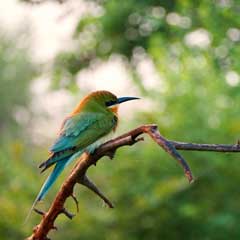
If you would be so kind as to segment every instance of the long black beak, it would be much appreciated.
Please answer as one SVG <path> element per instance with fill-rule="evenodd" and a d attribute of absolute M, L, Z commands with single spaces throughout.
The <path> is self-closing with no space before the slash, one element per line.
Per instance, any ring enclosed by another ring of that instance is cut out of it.
<path fill-rule="evenodd" d="M 121 97 L 117 99 L 117 103 L 120 104 L 127 101 L 141 99 L 137 97 Z"/>

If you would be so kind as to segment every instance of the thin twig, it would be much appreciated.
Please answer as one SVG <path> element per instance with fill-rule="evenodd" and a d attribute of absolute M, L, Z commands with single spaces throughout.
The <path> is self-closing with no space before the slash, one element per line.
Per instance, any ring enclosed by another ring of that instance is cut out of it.
<path fill-rule="evenodd" d="M 91 155 L 84 153 L 80 158 L 63 184 L 52 204 L 49 210 L 43 216 L 41 221 L 34 229 L 32 234 L 27 240 L 48 240 L 47 234 L 53 229 L 56 229 L 54 223 L 59 214 L 64 213 L 72 218 L 74 216 L 68 213 L 65 208 L 64 205 L 68 197 L 73 195 L 74 186 L 85 176 L 88 169 L 91 165 L 96 165 L 97 161 L 104 156 L 113 157 L 116 150 L 123 146 L 130 146 L 144 139 L 138 136 L 144 133 L 147 134 L 160 146 L 169 154 L 178 161 L 183 168 L 186 175 L 190 183 L 193 179 L 191 171 L 186 162 L 176 149 L 180 150 L 201 151 L 230 152 L 240 152 L 240 144 L 238 143 L 233 145 L 215 144 L 200 144 L 179 142 L 168 140 L 161 135 L 158 130 L 156 125 L 152 124 L 153 125 L 144 125 L 137 128 L 112 140 L 109 141 L 102 145 Z M 97 193 L 101 191 L 94 185 Z"/>
<path fill-rule="evenodd" d="M 35 208 L 33 208 L 34 211 L 39 214 L 43 216 L 46 214 L 42 211 Z"/>
<path fill-rule="evenodd" d="M 87 176 L 87 175 L 82 176 L 84 177 L 80 176 L 82 177 L 78 180 L 78 184 L 79 183 L 83 185 L 92 191 L 97 195 L 106 203 L 109 208 L 114 208 L 114 206 L 110 200 L 101 192 L 98 188 Z"/>
<path fill-rule="evenodd" d="M 205 144 L 189 143 L 173 141 L 170 141 L 172 145 L 174 145 L 175 148 L 179 150 L 183 150 L 198 151 L 205 151 L 224 152 L 230 152 L 235 153 L 240 152 L 240 144 L 236 144 L 232 145 L 228 144 Z"/>

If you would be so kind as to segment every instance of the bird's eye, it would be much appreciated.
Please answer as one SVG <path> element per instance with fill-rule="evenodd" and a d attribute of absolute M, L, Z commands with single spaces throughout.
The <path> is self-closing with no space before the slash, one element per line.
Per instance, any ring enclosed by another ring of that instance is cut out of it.
<path fill-rule="evenodd" d="M 108 107 L 112 106 L 118 103 L 116 102 L 118 101 L 111 100 L 109 101 L 108 101 L 104 104 Z"/>

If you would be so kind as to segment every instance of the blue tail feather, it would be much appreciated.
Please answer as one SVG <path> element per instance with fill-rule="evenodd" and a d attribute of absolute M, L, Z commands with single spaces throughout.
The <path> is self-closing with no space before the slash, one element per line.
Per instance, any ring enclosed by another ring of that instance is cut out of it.
<path fill-rule="evenodd" d="M 37 203 L 38 202 L 43 199 L 51 187 L 55 182 L 58 177 L 64 169 L 66 165 L 68 162 L 69 158 L 63 160 L 56 163 L 56 164 L 53 171 L 52 172 L 46 180 L 43 185 L 32 206 L 26 218 L 25 223 L 26 223 L 32 211 Z"/>
<path fill-rule="evenodd" d="M 48 177 L 41 188 L 41 189 L 34 202 L 26 218 L 25 222 L 27 222 L 28 219 L 30 215 L 36 204 L 40 201 L 45 197 L 49 190 L 55 182 L 58 177 L 62 172 L 67 165 L 71 163 L 74 159 L 78 158 L 82 153 L 84 151 L 80 151 L 76 153 L 69 157 L 69 156 L 57 162 L 52 172 Z"/>
<path fill-rule="evenodd" d="M 61 173 L 65 167 L 68 161 L 68 159 L 67 159 L 65 160 L 64 160 L 57 162 L 52 172 L 47 179 L 41 189 L 36 199 L 36 203 L 37 202 L 43 199 L 51 187 L 55 182 L 58 177 Z"/>

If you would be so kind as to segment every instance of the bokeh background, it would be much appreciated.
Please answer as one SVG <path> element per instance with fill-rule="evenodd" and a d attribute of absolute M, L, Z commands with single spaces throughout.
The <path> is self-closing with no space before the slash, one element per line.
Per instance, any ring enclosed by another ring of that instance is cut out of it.
<path fill-rule="evenodd" d="M 47 175 L 40 175 L 37 165 L 48 157 L 48 148 L 54 140 L 59 127 L 64 117 L 83 96 L 93 90 L 102 89 L 109 90 L 120 96 L 140 96 L 142 100 L 122 105 L 120 113 L 121 122 L 117 135 L 141 124 L 157 123 L 163 136 L 174 140 L 205 143 L 236 143 L 240 133 L 240 114 L 239 110 L 240 94 L 240 2 L 236 0 L 178 0 L 122 0 L 65 0 L 60 1 L 36 0 L 9 0 L 0 2 L 0 191 L 0 239 L 23 239 L 31 233 L 32 229 L 41 219 L 34 212 L 27 223 L 23 224 L 29 209 Z M 71 222 L 63 216 L 58 217 L 56 224 L 60 230 L 50 234 L 53 239 L 135 240 L 144 239 L 183 239 L 187 240 L 240 239 L 240 155 L 199 152 L 186 152 L 182 153 L 190 165 L 196 178 L 195 182 L 189 185 L 178 164 L 146 137 L 145 141 L 134 146 L 119 149 L 113 161 L 101 160 L 97 167 L 89 169 L 89 175 L 114 203 L 117 208 L 110 210 L 94 195 L 82 187 L 76 187 L 76 194 L 80 202 L 80 211 Z M 41 210 L 48 208 L 64 178 L 71 168 L 70 166 L 43 202 L 38 205 Z M 76 211 L 74 203 L 69 198 L 67 206 L 72 212 Z"/>

